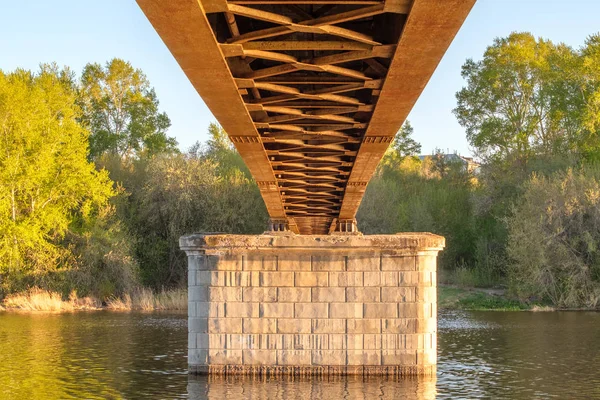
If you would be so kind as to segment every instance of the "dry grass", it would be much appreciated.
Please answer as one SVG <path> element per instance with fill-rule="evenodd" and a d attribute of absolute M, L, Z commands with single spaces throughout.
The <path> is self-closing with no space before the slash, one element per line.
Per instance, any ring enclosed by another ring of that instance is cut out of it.
<path fill-rule="evenodd" d="M 155 296 L 155 305 L 156 309 L 161 310 L 187 311 L 188 304 L 187 289 L 174 289 L 169 291 L 162 291 Z"/>
<path fill-rule="evenodd" d="M 97 309 L 101 306 L 98 300 L 87 297 L 80 299 L 75 291 L 71 293 L 68 300 L 63 300 L 62 296 L 58 293 L 44 290 L 37 288 L 33 288 L 24 293 L 13 294 L 6 297 L 3 301 L 4 308 L 10 310 L 32 311 L 51 312 L 71 312 L 77 310 L 88 310 Z"/>
<path fill-rule="evenodd" d="M 112 298 L 107 301 L 107 307 L 112 310 L 127 311 L 133 310 L 150 311 L 160 310 L 163 311 L 183 311 L 187 310 L 187 290 L 183 289 L 163 290 L 157 294 L 150 289 L 144 288 L 138 288 L 131 295 L 127 294 L 120 298 Z"/>
<path fill-rule="evenodd" d="M 44 290 L 37 288 L 33 288 L 26 292 L 9 295 L 0 304 L 0 311 L 9 310 L 36 312 L 69 312 L 81 310 L 97 310 L 102 308 L 101 302 L 97 299 L 89 297 L 79 298 L 76 292 L 72 292 L 67 300 L 63 300 L 62 296 L 58 293 Z M 187 311 L 187 289 L 162 290 L 156 293 L 150 289 L 140 288 L 135 290 L 130 294 L 126 294 L 121 297 L 114 297 L 106 301 L 106 308 L 117 311 L 130 311 L 134 310 L 145 311 Z"/>
<path fill-rule="evenodd" d="M 132 309 L 132 302 L 130 294 L 126 294 L 121 298 L 114 297 L 107 300 L 106 305 L 107 303 L 107 308 L 112 310 L 119 311 L 128 311 Z"/>
<path fill-rule="evenodd" d="M 136 290 L 133 294 L 133 309 L 138 310 L 147 311 L 151 311 L 155 310 L 155 297 L 154 292 L 150 289 L 143 288 Z"/>
<path fill-rule="evenodd" d="M 531 309 L 530 311 L 537 312 L 545 312 L 556 311 L 556 308 L 550 306 L 546 306 L 534 305 Z"/>

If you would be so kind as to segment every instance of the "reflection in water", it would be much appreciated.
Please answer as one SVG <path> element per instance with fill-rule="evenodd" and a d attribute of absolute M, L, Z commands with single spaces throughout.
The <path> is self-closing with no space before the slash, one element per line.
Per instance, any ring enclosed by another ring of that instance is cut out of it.
<path fill-rule="evenodd" d="M 436 398 L 436 377 L 397 378 L 389 377 L 359 377 L 355 376 L 341 377 L 316 377 L 308 378 L 288 377 L 266 378 L 240 377 L 224 377 L 188 376 L 188 395 L 191 400 L 252 399 L 266 399 L 273 400 L 286 399 L 295 400 L 347 399 L 360 400 L 389 399 L 428 400 Z"/>
<path fill-rule="evenodd" d="M 252 379 L 248 377 L 228 378 L 187 376 L 187 323 L 185 315 L 95 312 L 59 315 L 0 313 L 0 399 L 113 399 L 128 398 L 257 399 L 363 399 L 369 400 L 398 398 L 421 399 L 491 398 L 495 399 L 564 398 L 600 399 L 600 313 L 576 312 L 532 313 L 528 312 L 441 312 L 439 322 L 437 378 L 394 378 L 362 377 Z"/>
<path fill-rule="evenodd" d="M 185 316 L 163 316 L 123 313 L 96 312 L 58 315 L 54 314 L 22 314 L 0 313 L 0 399 L 56 399 L 83 398 L 96 399 L 128 398 L 144 396 L 164 396 L 173 397 L 185 393 L 186 362 L 187 328 Z M 166 382 L 156 378 L 167 375 Z"/>
<path fill-rule="evenodd" d="M 500 399 L 529 398 L 600 399 L 600 312 L 495 312 L 441 312 L 438 333 L 438 398 L 489 398 Z"/>

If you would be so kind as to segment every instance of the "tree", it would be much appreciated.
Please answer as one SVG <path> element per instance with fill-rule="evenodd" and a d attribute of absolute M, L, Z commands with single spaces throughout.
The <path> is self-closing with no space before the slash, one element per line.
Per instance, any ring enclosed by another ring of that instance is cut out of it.
<path fill-rule="evenodd" d="M 463 169 L 449 166 L 450 172 L 443 175 L 429 171 L 432 164 L 428 162 L 421 162 L 418 158 L 407 157 L 394 168 L 382 168 L 370 181 L 358 211 L 357 216 L 360 230 L 366 234 L 375 234 L 401 232 L 433 232 L 446 236 L 447 246 L 439 260 L 440 266 L 450 271 L 458 266 L 467 264 L 472 265 L 474 249 L 477 236 L 474 226 L 471 202 L 471 185 L 468 172 Z"/>
<path fill-rule="evenodd" d="M 417 157 L 421 151 L 421 144 L 415 141 L 412 137 L 414 130 L 408 119 L 398 131 L 380 163 L 380 167 L 384 167 L 390 169 L 399 169 L 403 163 L 406 157 Z"/>
<path fill-rule="evenodd" d="M 496 39 L 493 45 L 488 47 L 481 61 L 468 60 L 462 67 L 462 75 L 467 81 L 467 86 L 457 93 L 458 104 L 454 111 L 460 124 L 466 128 L 467 139 L 483 159 L 494 157 L 506 158 L 510 156 L 523 161 L 536 154 L 551 155 L 567 151 L 576 151 L 581 130 L 580 115 L 583 100 L 577 79 L 578 63 L 578 54 L 566 45 L 556 45 L 549 41 L 535 38 L 530 33 L 513 33 L 507 38 Z"/>
<path fill-rule="evenodd" d="M 179 237 L 195 232 L 258 233 L 264 232 L 268 216 L 257 186 L 253 180 L 247 178 L 235 165 L 219 163 L 196 152 L 184 154 L 160 155 L 149 160 L 146 180 L 140 195 L 139 210 L 134 228 L 142 240 L 138 243 L 137 254 L 140 261 L 142 278 L 145 283 L 155 287 L 179 285 L 185 282 L 187 267 L 185 255 L 179 248 Z M 226 157 L 224 162 L 231 161 L 232 157 Z"/>
<path fill-rule="evenodd" d="M 112 183 L 105 171 L 98 171 L 87 159 L 89 133 L 78 123 L 79 109 L 75 103 L 76 95 L 69 70 L 60 70 L 55 66 L 43 66 L 39 73 L 20 70 L 7 74 L 0 72 L 0 273 L 29 272 L 47 271 L 56 268 L 67 255 L 66 249 L 60 247 L 59 243 L 75 217 L 89 215 L 98 207 L 104 205 L 113 194 Z"/>
<path fill-rule="evenodd" d="M 206 143 L 206 145 L 202 152 L 202 156 L 214 162 L 217 166 L 217 173 L 221 176 L 229 176 L 233 174 L 241 172 L 247 178 L 251 179 L 251 175 L 248 169 L 240 155 L 235 148 L 224 129 L 216 123 L 211 123 L 208 128 L 208 133 L 210 138 Z"/>
<path fill-rule="evenodd" d="M 587 134 L 584 140 L 584 153 L 588 158 L 592 158 L 596 160 L 600 159 L 600 34 L 595 34 L 588 38 L 582 50 L 581 71 L 581 81 L 582 93 L 584 93 L 585 104 L 582 119 Z"/>
<path fill-rule="evenodd" d="M 525 185 L 525 191 L 506 220 L 509 233 L 507 251 L 511 261 L 507 269 L 510 288 L 522 298 L 537 298 L 548 299 L 555 305 L 562 307 L 596 307 L 600 302 L 600 205 L 600 187 L 599 183 L 600 170 L 596 167 L 562 171 L 547 177 L 534 175 Z"/>
<path fill-rule="evenodd" d="M 166 132 L 171 123 L 165 112 L 159 112 L 159 101 L 147 78 L 141 70 L 133 68 L 131 64 L 120 59 L 112 59 L 103 67 L 96 63 L 86 65 L 81 78 L 79 102 L 83 110 L 82 121 L 90 130 L 90 155 L 93 160 L 104 154 L 116 155 L 124 159 L 175 150 L 177 144 L 174 138 L 167 136 Z"/>
<path fill-rule="evenodd" d="M 390 147 L 401 157 L 412 156 L 418 156 L 421 151 L 421 144 L 415 141 L 412 137 L 414 130 L 409 120 L 407 120 L 402 126 L 396 134 L 392 143 Z"/>

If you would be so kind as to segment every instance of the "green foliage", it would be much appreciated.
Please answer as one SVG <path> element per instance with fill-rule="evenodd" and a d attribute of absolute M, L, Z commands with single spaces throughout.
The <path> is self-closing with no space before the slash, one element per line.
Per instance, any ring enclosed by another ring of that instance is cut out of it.
<path fill-rule="evenodd" d="M 524 193 L 524 187 L 533 172 L 543 177 L 576 165 L 576 160 L 567 155 L 546 157 L 540 156 L 533 157 L 525 164 L 512 158 L 492 160 L 482 166 L 477 177 L 478 183 L 474 188 L 471 199 L 477 234 L 474 258 L 478 270 L 497 282 L 503 276 L 507 265 L 507 259 L 506 248 L 508 237 L 506 222 L 506 217 L 510 214 L 512 206 Z"/>
<path fill-rule="evenodd" d="M 131 64 L 120 59 L 112 59 L 103 67 L 99 64 L 86 64 L 82 75 L 79 92 L 79 103 L 83 111 L 82 122 L 91 130 L 90 143 L 90 155 L 93 160 L 106 153 L 128 158 L 151 155 L 167 151 L 176 151 L 176 139 L 167 136 L 166 131 L 170 125 L 169 117 L 158 110 L 159 103 L 155 91 L 151 88 L 148 80 L 141 70 L 132 68 Z"/>
<path fill-rule="evenodd" d="M 586 135 L 583 139 L 583 152 L 586 158 L 596 161 L 600 161 L 600 140 L 599 136 L 600 132 L 600 34 L 596 34 L 589 37 L 586 41 L 585 45 L 581 51 L 581 72 L 579 76 L 579 80 L 582 92 L 585 99 L 585 104 L 582 119 L 585 129 Z"/>
<path fill-rule="evenodd" d="M 195 232 L 261 233 L 266 226 L 267 214 L 258 189 L 245 165 L 222 128 L 213 123 L 209 129 L 210 139 L 205 146 L 197 145 L 187 155 L 172 151 L 176 143 L 165 135 L 169 122 L 167 116 L 158 112 L 158 101 L 145 76 L 129 64 L 115 58 L 103 68 L 96 64 L 86 65 L 79 88 L 71 71 L 46 66 L 37 74 L 19 70 L 10 74 L 0 74 L 0 285 L 2 292 L 26 289 L 34 285 L 66 294 L 72 290 L 105 298 L 128 293 L 136 286 L 140 275 L 144 283 L 157 287 L 185 285 L 186 259 L 178 244 L 179 236 Z M 96 165 L 88 161 L 88 140 Z M 91 135 L 81 123 L 91 128 Z"/>
<path fill-rule="evenodd" d="M 587 168 L 576 172 L 570 169 L 565 172 L 559 172 L 549 177 L 533 175 L 525 187 L 524 193 L 517 203 L 507 221 L 509 234 L 507 251 L 511 261 L 507 272 L 511 288 L 522 298 L 534 298 L 549 299 L 553 304 L 563 307 L 596 307 L 600 302 L 600 187 L 598 181 L 600 173 L 599 168 Z"/>
<path fill-rule="evenodd" d="M 457 303 L 457 308 L 468 310 L 484 310 L 507 311 L 516 311 L 527 310 L 531 308 L 528 304 L 514 299 L 508 299 L 500 296 L 485 294 L 487 293 L 477 292 L 460 299 Z"/>
<path fill-rule="evenodd" d="M 592 160 L 600 159 L 600 147 L 593 120 L 599 115 L 594 99 L 600 85 L 599 63 L 600 41 L 597 35 L 589 38 L 582 49 L 574 50 L 564 45 L 536 38 L 527 33 L 514 33 L 506 38 L 497 39 L 486 51 L 481 61 L 466 60 L 462 73 L 468 85 L 457 94 L 458 105 L 454 111 L 459 121 L 466 128 L 468 141 L 485 162 L 478 177 L 479 183 L 473 192 L 472 204 L 477 234 L 474 257 L 478 271 L 488 271 L 484 276 L 501 277 L 509 266 L 508 244 L 510 227 L 506 223 L 515 202 L 519 202 L 528 190 L 530 177 L 533 172 L 542 178 Z"/>
<path fill-rule="evenodd" d="M 491 294 L 484 291 L 445 286 L 438 286 L 438 307 L 446 309 L 480 310 L 483 311 L 519 311 L 531 309 L 531 305 L 499 294 Z"/>
<path fill-rule="evenodd" d="M 54 66 L 45 66 L 37 73 L 19 70 L 12 73 L 0 73 L 0 273 L 17 275 L 42 274 L 69 264 L 69 253 L 60 244 L 75 216 L 88 217 L 99 207 L 105 206 L 114 193 L 106 171 L 97 171 L 92 163 L 87 161 L 88 133 L 78 122 L 79 110 L 75 104 L 76 94 L 71 83 L 71 73 L 67 70 L 59 70 Z"/>
<path fill-rule="evenodd" d="M 421 149 L 421 144 L 415 141 L 412 137 L 414 130 L 412 126 L 409 121 L 406 121 L 401 128 L 396 134 L 392 143 L 390 147 L 399 157 L 416 156 L 420 155 Z"/>
<path fill-rule="evenodd" d="M 478 249 L 475 249 L 475 256 L 474 258 L 475 262 L 469 265 L 466 264 L 456 265 L 454 269 L 446 269 L 439 271 L 438 282 L 448 284 L 469 288 L 487 288 L 500 287 L 501 280 L 498 271 L 494 269 L 495 265 L 481 264 L 479 259 L 475 258 L 478 254 Z"/>
<path fill-rule="evenodd" d="M 71 228 L 61 244 L 71 251 L 74 257 L 74 268 L 65 273 L 63 286 L 55 288 L 63 293 L 68 293 L 74 289 L 81 295 L 92 295 L 104 299 L 130 292 L 138 285 L 138 264 L 134 257 L 133 241 L 115 212 L 115 206 L 107 205 L 100 208 L 92 215 L 86 218 L 78 218 L 71 224 Z"/>
<path fill-rule="evenodd" d="M 415 141 L 412 136 L 415 131 L 409 121 L 406 121 L 398 131 L 380 163 L 380 168 L 397 168 L 404 162 L 405 158 L 418 156 L 421 150 L 421 144 Z"/>
<path fill-rule="evenodd" d="M 72 290 L 105 298 L 130 292 L 140 280 L 156 289 L 186 284 L 186 259 L 178 244 L 179 236 L 195 232 L 261 233 L 268 218 L 259 190 L 245 164 L 220 125 L 210 124 L 208 141 L 183 154 L 177 151 L 175 139 L 166 136 L 170 123 L 145 75 L 123 60 L 113 59 L 104 65 L 87 64 L 79 81 L 70 70 L 45 65 L 38 74 L 21 70 L 0 77 L 0 291 L 23 289 L 35 285 L 65 294 Z M 458 105 L 454 111 L 477 155 L 485 162 L 475 175 L 459 157 L 439 152 L 419 160 L 420 145 L 412 138 L 413 128 L 407 121 L 396 135 L 368 187 L 357 216 L 362 233 L 393 233 L 403 231 L 429 231 L 446 236 L 446 248 L 439 259 L 449 281 L 466 286 L 497 286 L 507 279 L 511 290 L 527 301 L 546 300 L 560 306 L 597 306 L 600 298 L 600 261 L 597 249 L 600 243 L 599 170 L 589 166 L 600 159 L 600 35 L 592 35 L 578 51 L 522 32 L 494 41 L 480 61 L 466 60 L 462 73 L 468 85 L 457 94 Z M 471 293 L 455 300 L 458 307 L 521 309 L 524 303 Z"/>
<path fill-rule="evenodd" d="M 358 212 L 357 217 L 361 231 L 366 234 L 385 233 L 393 233 L 405 231 L 432 232 L 445 236 L 447 243 L 446 250 L 442 253 L 441 264 L 447 268 L 453 268 L 457 265 L 472 262 L 474 250 L 475 236 L 472 209 L 470 202 L 472 183 L 471 176 L 461 163 L 448 163 L 443 175 L 431 169 L 433 164 L 430 160 L 422 163 L 417 159 L 408 156 L 400 165 L 393 167 L 383 166 L 370 182 Z"/>
<path fill-rule="evenodd" d="M 263 233 L 268 216 L 256 183 L 242 171 L 243 162 L 222 129 L 213 123 L 209 131 L 211 138 L 204 150 L 199 144 L 186 154 L 165 154 L 132 163 L 124 163 L 114 158 L 104 158 L 104 164 L 111 172 L 111 176 L 123 185 L 126 193 L 118 199 L 119 212 L 132 234 L 138 238 L 135 247 L 136 258 L 140 265 L 140 271 L 143 282 L 156 288 L 185 284 L 186 275 L 186 255 L 179 250 L 179 237 L 195 232 Z"/>
<path fill-rule="evenodd" d="M 504 159 L 508 157 L 524 160 L 535 154 L 550 155 L 579 150 L 582 128 L 581 117 L 584 100 L 579 83 L 580 59 L 578 53 L 566 46 L 541 39 L 535 39 L 530 33 L 513 33 L 509 37 L 497 39 L 486 51 L 482 61 L 468 60 L 463 66 L 462 75 L 467 81 L 467 86 L 457 93 L 458 104 L 454 111 L 460 124 L 466 128 L 468 140 L 482 158 L 495 158 Z"/>
<path fill-rule="evenodd" d="M 215 163 L 217 173 L 221 176 L 227 177 L 235 175 L 241 172 L 248 178 L 252 177 L 247 167 L 223 128 L 215 123 L 210 123 L 208 129 L 209 139 L 204 147 L 197 143 L 193 148 L 191 152 L 210 160 Z"/>

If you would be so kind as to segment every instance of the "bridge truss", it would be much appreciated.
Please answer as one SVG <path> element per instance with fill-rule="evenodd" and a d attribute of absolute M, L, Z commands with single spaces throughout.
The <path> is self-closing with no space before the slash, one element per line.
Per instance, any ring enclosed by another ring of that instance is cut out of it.
<path fill-rule="evenodd" d="M 136 0 L 207 105 L 231 138 L 257 182 L 275 227 L 303 234 L 326 234 L 336 230 L 355 231 L 354 219 L 369 180 L 393 138 L 413 106 L 476 0 Z"/>

